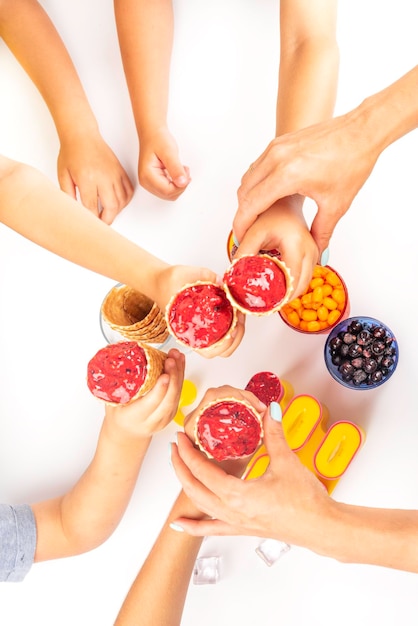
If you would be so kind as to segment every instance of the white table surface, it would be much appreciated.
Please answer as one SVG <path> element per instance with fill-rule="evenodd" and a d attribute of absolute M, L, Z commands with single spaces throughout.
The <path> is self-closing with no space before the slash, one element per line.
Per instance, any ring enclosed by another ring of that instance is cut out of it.
<path fill-rule="evenodd" d="M 277 316 L 247 320 L 244 342 L 230 358 L 207 361 L 194 354 L 188 356 L 186 376 L 197 384 L 200 398 L 206 388 L 227 383 L 243 387 L 254 372 L 268 368 L 292 383 L 296 393 L 311 393 L 329 408 L 332 421 L 346 417 L 366 429 L 367 442 L 333 493 L 337 499 L 361 505 L 415 509 L 418 501 L 418 416 L 416 397 L 418 334 L 416 199 L 417 136 L 414 132 L 387 149 L 332 238 L 330 262 L 344 276 L 350 292 L 352 314 L 376 316 L 394 330 L 400 346 L 399 367 L 388 384 L 372 392 L 345 390 L 328 376 L 322 357 L 324 337 L 305 337 L 287 328 Z M 225 243 L 236 207 L 236 192 L 241 176 L 273 135 L 278 49 L 278 2 L 176 0 L 176 36 L 172 68 L 170 123 L 185 162 L 191 167 L 193 183 L 175 204 L 162 201 L 137 187 L 133 200 L 114 223 L 114 228 L 167 261 L 203 265 L 221 273 L 227 266 Z M 0 384 L 0 499 L 6 503 L 32 502 L 64 492 L 77 480 L 92 456 L 102 417 L 102 408 L 88 391 L 85 380 L 87 361 L 104 343 L 98 324 L 100 302 L 114 282 L 60 260 L 4 227 L 0 228 Z M 222 555 L 222 579 L 216 586 L 190 586 L 183 621 L 184 626 L 275 625 L 415 624 L 418 603 L 416 575 L 376 567 L 343 564 L 295 547 L 270 569 L 255 553 L 258 538 L 209 538 L 203 543 L 201 555 Z M 167 448 L 177 429 L 174 423 L 154 438 L 130 505 L 118 529 L 104 545 L 87 555 L 35 565 L 23 583 L 0 586 L 0 625 L 21 626 L 33 623 L 45 626 L 110 626 L 178 491 L 178 482 L 168 462 Z M 135 180 L 137 157 L 137 141 L 115 31 L 112 3 L 98 0 L 64 2 L 43 0 L 76 64 L 104 136 Z M 411 68 L 418 58 L 414 3 L 407 0 L 371 2 L 342 0 L 339 13 L 340 81 L 336 113 L 343 113 Z M 4 44 L 0 42 L 0 153 L 33 165 L 55 180 L 58 143 L 53 123 L 41 97 Z"/>

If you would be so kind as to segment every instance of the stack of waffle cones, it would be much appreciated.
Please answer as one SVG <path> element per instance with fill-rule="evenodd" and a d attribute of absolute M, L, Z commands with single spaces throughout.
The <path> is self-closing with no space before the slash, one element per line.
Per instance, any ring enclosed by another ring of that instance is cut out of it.
<path fill-rule="evenodd" d="M 161 344 L 168 338 L 169 334 L 164 316 L 158 305 L 145 295 L 125 285 L 116 285 L 107 295 L 101 306 L 102 319 L 108 324 L 110 328 L 117 332 L 125 338 L 134 341 Z"/>

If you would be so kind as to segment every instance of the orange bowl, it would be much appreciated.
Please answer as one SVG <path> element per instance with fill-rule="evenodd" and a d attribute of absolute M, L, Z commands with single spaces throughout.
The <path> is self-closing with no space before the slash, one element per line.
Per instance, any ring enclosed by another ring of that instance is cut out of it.
<path fill-rule="evenodd" d="M 337 271 L 329 266 L 316 265 L 308 287 L 303 294 L 287 303 L 279 312 L 282 319 L 289 327 L 299 332 L 307 334 L 323 334 L 327 333 L 340 322 L 348 316 L 350 309 L 348 292 L 345 282 Z"/>

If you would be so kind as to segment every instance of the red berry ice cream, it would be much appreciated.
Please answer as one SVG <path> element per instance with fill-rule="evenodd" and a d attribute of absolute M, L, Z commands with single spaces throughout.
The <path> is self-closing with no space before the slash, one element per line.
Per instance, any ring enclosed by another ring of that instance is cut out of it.
<path fill-rule="evenodd" d="M 267 255 L 244 256 L 234 261 L 224 275 L 224 285 L 231 302 L 239 309 L 245 313 L 265 315 L 279 310 L 288 299 L 291 291 L 291 279 L 287 268 L 284 263 L 277 258 Z"/>
<path fill-rule="evenodd" d="M 254 375 L 247 384 L 245 389 L 252 392 L 257 398 L 267 406 L 269 406 L 271 402 L 280 402 L 284 394 L 284 389 L 277 375 L 271 372 L 263 371 Z"/>
<path fill-rule="evenodd" d="M 146 393 L 154 385 L 157 378 L 162 373 L 166 354 L 150 347 L 142 346 L 136 342 L 126 341 L 108 345 L 98 351 L 88 364 L 87 373 L 87 384 L 92 394 L 108 403 L 115 404 L 126 404 L 132 400 Z"/>
<path fill-rule="evenodd" d="M 202 282 L 185 286 L 170 302 L 167 307 L 166 317 L 169 330 L 181 343 L 194 349 L 202 349 L 211 347 L 224 339 L 236 324 L 236 314 L 222 287 L 213 283 L 206 283 Z"/>
<path fill-rule="evenodd" d="M 195 428 L 195 440 L 200 449 L 206 453 L 208 457 L 221 461 L 228 459 L 237 459 L 252 455 L 260 444 L 263 434 L 261 417 L 249 403 L 231 398 L 226 398 L 209 404 L 203 408 L 196 421 Z"/>

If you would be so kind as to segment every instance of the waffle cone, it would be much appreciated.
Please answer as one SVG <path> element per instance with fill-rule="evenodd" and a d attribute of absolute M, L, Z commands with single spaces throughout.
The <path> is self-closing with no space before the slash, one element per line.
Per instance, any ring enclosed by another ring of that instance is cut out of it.
<path fill-rule="evenodd" d="M 277 312 L 290 300 L 293 290 L 293 283 L 294 281 L 289 269 L 283 261 L 275 256 L 268 254 L 260 254 L 257 256 L 267 258 L 278 266 L 282 271 L 285 277 L 286 283 L 286 291 L 282 300 L 273 307 L 267 311 L 254 311 L 244 307 L 240 303 L 235 300 L 230 291 L 227 284 L 224 283 L 225 290 L 228 298 L 234 307 L 246 315 L 265 316 Z M 232 260 L 231 267 L 240 260 L 239 259 Z M 244 255 L 248 257 L 253 255 Z"/>
<path fill-rule="evenodd" d="M 204 353 L 220 346 L 231 337 L 231 332 L 235 329 L 237 322 L 237 312 L 234 304 L 232 305 L 233 313 L 231 324 L 226 334 L 217 341 L 209 346 L 202 348 L 195 348 L 178 337 L 171 326 L 169 320 L 171 307 L 179 294 L 177 293 L 171 298 L 166 307 L 165 316 L 165 321 L 169 334 L 171 334 L 180 345 L 197 350 Z M 221 286 L 210 281 L 197 281 L 193 283 L 189 283 L 183 286 L 179 293 L 185 290 L 198 285 L 212 285 L 217 287 Z"/>
<path fill-rule="evenodd" d="M 157 380 L 164 370 L 164 366 L 167 355 L 166 353 L 150 346 L 142 344 L 140 344 L 146 354 L 147 360 L 147 374 L 143 384 L 138 392 L 132 399 L 133 400 L 143 396 L 155 386 Z"/>
<path fill-rule="evenodd" d="M 208 456 L 208 458 L 214 458 L 208 451 L 201 443 L 198 436 L 198 424 L 200 419 L 205 412 L 211 407 L 216 405 L 221 402 L 234 402 L 240 404 L 244 406 L 251 411 L 254 416 L 258 421 L 260 425 L 261 429 L 260 434 L 260 442 L 264 436 L 263 425 L 263 421 L 261 416 L 251 404 L 245 400 L 241 399 L 237 399 L 231 396 L 232 397 L 225 397 L 219 398 L 204 405 L 198 413 L 195 420 L 193 435 L 196 446 Z"/>
<path fill-rule="evenodd" d="M 143 342 L 158 343 L 163 343 L 169 335 L 164 316 L 158 305 L 145 295 L 125 285 L 117 285 L 108 293 L 102 304 L 101 313 L 104 320 L 110 327 L 127 339 Z"/>

